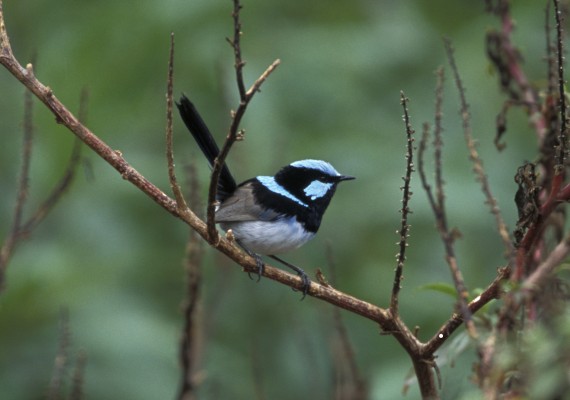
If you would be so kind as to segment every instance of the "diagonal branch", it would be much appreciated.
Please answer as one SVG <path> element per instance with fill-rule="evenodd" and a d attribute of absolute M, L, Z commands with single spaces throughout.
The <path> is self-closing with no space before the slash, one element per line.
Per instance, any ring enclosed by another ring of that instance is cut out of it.
<path fill-rule="evenodd" d="M 3 285 L 5 272 L 17 243 L 20 236 L 24 206 L 28 197 L 29 179 L 29 173 L 33 143 L 33 108 L 32 95 L 28 90 L 24 94 L 24 108 L 23 131 L 22 158 L 22 162 L 18 187 L 18 191 L 12 224 L 8 235 L 0 248 L 0 291 Z"/>
<path fill-rule="evenodd" d="M 26 68 L 22 67 L 13 55 L 5 26 L 2 4 L 0 0 L 0 64 L 40 100 L 54 115 L 57 121 L 68 129 L 127 180 L 169 213 L 182 220 L 198 233 L 202 238 L 207 239 L 207 225 L 191 211 L 187 214 L 181 214 L 175 201 L 148 180 L 126 161 L 120 152 L 113 149 L 81 123 L 73 114 L 54 94 L 52 90 L 37 79 L 34 74 L 31 64 Z M 338 290 L 313 282 L 308 294 L 333 305 L 362 316 L 381 325 L 384 330 L 392 332 L 401 332 L 399 325 L 392 320 L 386 310 Z M 256 272 L 258 267 L 253 259 L 242 252 L 235 244 L 224 238 L 220 238 L 214 247 L 242 267 L 245 271 Z M 296 276 L 266 264 L 264 277 L 298 290 L 303 290 L 303 282 Z M 251 93 L 258 90 L 267 73 L 250 88 Z M 405 333 L 396 337 L 404 342 Z"/>
<path fill-rule="evenodd" d="M 259 91 L 262 84 L 277 67 L 280 63 L 279 59 L 275 60 L 262 74 L 246 92 L 243 76 L 243 67 L 246 63 L 242 60 L 240 43 L 241 37 L 241 23 L 239 18 L 240 12 L 242 7 L 239 0 L 234 0 L 234 9 L 232 15 L 234 22 L 234 36 L 232 40 L 227 39 L 234 51 L 236 78 L 240 100 L 238 107 L 232 114 L 232 120 L 228 134 L 218 156 L 214 162 L 208 194 L 207 221 L 208 241 L 214 245 L 217 241 L 218 235 L 215 224 L 215 217 L 217 186 L 224 163 L 234 143 L 243 138 L 243 131 L 239 131 L 239 126 L 247 108 L 255 93 Z"/>

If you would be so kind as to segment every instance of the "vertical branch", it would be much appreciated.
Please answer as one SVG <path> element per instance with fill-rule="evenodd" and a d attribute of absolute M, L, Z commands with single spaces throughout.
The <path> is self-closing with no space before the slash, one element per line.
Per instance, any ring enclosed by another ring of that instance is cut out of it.
<path fill-rule="evenodd" d="M 241 23 L 239 17 L 242 7 L 239 0 L 234 0 L 234 9 L 232 15 L 234 23 L 234 34 L 233 39 L 227 39 L 234 51 L 236 78 L 240 100 L 239 106 L 232 114 L 232 119 L 227 137 L 213 166 L 208 195 L 207 222 L 208 239 L 210 243 L 217 243 L 218 235 L 215 225 L 215 215 L 217 187 L 221 172 L 226 158 L 234 143 L 238 140 L 243 139 L 244 131 L 239 131 L 239 125 L 249 103 L 256 92 L 258 92 L 262 84 L 280 63 L 279 59 L 275 60 L 262 74 L 246 92 L 243 77 L 243 67 L 246 63 L 242 60 L 240 43 L 241 37 Z"/>
<path fill-rule="evenodd" d="M 497 70 L 500 80 L 501 87 L 509 96 L 509 102 L 513 104 L 519 104 L 525 107 L 529 116 L 529 122 L 533 127 L 539 140 L 543 140 L 545 136 L 547 124 L 541 111 L 538 96 L 529 81 L 522 67 L 522 58 L 519 51 L 513 43 L 511 39 L 515 24 L 510 14 L 510 9 L 509 0 L 496 0 L 493 5 L 488 4 L 487 10 L 500 17 L 501 31 L 493 30 L 488 31 L 486 39 L 487 54 Z"/>
<path fill-rule="evenodd" d="M 355 355 L 354 349 L 352 345 L 345 325 L 343 322 L 341 313 L 339 307 L 333 307 L 332 312 L 333 326 L 338 338 L 338 345 L 331 345 L 333 356 L 333 367 L 335 375 L 334 381 L 335 385 L 335 400 L 349 399 L 358 400 L 369 398 L 368 383 L 362 376 L 359 370 Z M 326 250 L 326 258 L 330 273 L 331 284 L 336 286 L 336 264 L 334 260 L 332 246 L 327 241 Z M 324 280 L 322 284 L 328 285 L 318 270 L 317 276 Z"/>
<path fill-rule="evenodd" d="M 39 206 L 32 216 L 27 219 L 20 229 L 19 236 L 25 237 L 43 221 L 67 191 L 74 179 L 78 167 L 81 160 L 81 156 L 82 142 L 76 138 L 74 142 L 68 164 L 62 176 L 45 199 Z M 80 105 L 78 115 L 82 118 L 86 118 L 87 114 L 88 92 L 83 88 L 80 97 Z M 79 120 L 83 123 L 83 120 Z"/>
<path fill-rule="evenodd" d="M 48 400 L 58 400 L 63 398 L 63 388 L 69 362 L 69 349 L 71 345 L 71 335 L 69 325 L 69 317 L 68 310 L 64 308 L 60 312 L 60 322 L 59 343 L 59 347 L 54 361 L 54 365 L 50 382 L 46 396 Z"/>
<path fill-rule="evenodd" d="M 564 163 L 567 151 L 567 126 L 568 122 L 567 117 L 567 110 L 565 90 L 564 65 L 563 31 L 562 24 L 563 26 L 562 14 L 559 8 L 559 0 L 554 0 L 555 15 L 556 19 L 557 43 L 558 84 L 559 94 L 559 103 L 560 125 L 559 142 L 556 155 L 555 178 L 555 183 L 553 183 L 553 192 L 557 193 L 562 183 L 562 177 L 556 178 L 558 176 L 562 175 L 564 168 Z"/>
<path fill-rule="evenodd" d="M 242 35 L 240 17 L 240 12 L 243 7 L 238 0 L 233 0 L 234 8 L 232 14 L 234 31 L 233 34 L 233 41 L 226 37 L 226 39 L 230 44 L 234 52 L 234 66 L 236 75 L 236 79 L 240 101 L 244 101 L 246 97 L 246 92 L 243 77 L 243 67 L 246 65 L 242 58 L 241 52 L 240 39 Z"/>
<path fill-rule="evenodd" d="M 21 228 L 24 206 L 28 197 L 29 181 L 29 172 L 31 161 L 32 148 L 34 131 L 33 124 L 33 105 L 31 92 L 25 90 L 24 95 L 23 139 L 22 148 L 22 162 L 18 187 L 18 191 L 12 224 L 8 234 L 0 249 L 0 292 L 4 285 L 4 280 L 5 273 L 18 239 Z"/>
<path fill-rule="evenodd" d="M 442 134 L 443 129 L 442 124 L 442 108 L 443 96 L 444 72 L 443 68 L 439 68 L 437 72 L 436 96 L 435 111 L 435 126 L 434 153 L 436 173 L 436 177 L 435 181 L 436 187 L 436 197 L 432 194 L 431 186 L 428 184 L 424 169 L 423 156 L 427 143 L 429 128 L 427 124 L 424 125 L 424 130 L 420 144 L 420 149 L 418 153 L 418 161 L 420 178 L 436 220 L 436 225 L 443 243 L 446 256 L 445 257 L 447 263 L 450 269 L 455 288 L 457 292 L 459 307 L 466 324 L 467 330 L 472 338 L 477 336 L 477 334 L 468 305 L 468 292 L 465 286 L 463 278 L 457 262 L 454 249 L 454 242 L 458 232 L 449 229 L 445 209 L 445 198 L 443 186 L 443 169 L 441 149 L 443 145 Z"/>
<path fill-rule="evenodd" d="M 444 184 L 443 175 L 442 152 L 443 142 L 442 136 L 443 128 L 442 124 L 443 114 L 443 90 L 445 78 L 445 74 L 443 66 L 440 66 L 436 72 L 437 80 L 435 96 L 435 112 L 434 135 L 434 140 L 433 144 L 434 148 L 435 170 L 435 179 L 437 203 L 441 213 L 445 215 L 445 197 L 443 188 Z"/>
<path fill-rule="evenodd" d="M 401 287 L 401 282 L 403 275 L 403 270 L 406 258 L 405 255 L 408 244 L 407 240 L 409 236 L 410 225 L 408 223 L 408 216 L 411 212 L 408 205 L 412 195 L 410 188 L 411 176 L 414 170 L 413 155 L 414 131 L 411 126 L 408 110 L 408 99 L 401 90 L 401 102 L 404 112 L 404 120 L 407 140 L 406 153 L 406 172 L 403 178 L 404 186 L 400 188 L 403 192 L 402 207 L 400 211 L 402 215 L 401 220 L 401 226 L 399 230 L 400 239 L 398 243 L 399 251 L 396 257 L 397 263 L 392 291 L 390 306 L 390 313 L 395 316 L 398 315 L 398 298 Z"/>
<path fill-rule="evenodd" d="M 84 398 L 83 392 L 84 380 L 85 369 L 87 364 L 87 356 L 84 351 L 80 351 L 78 354 L 74 371 L 72 379 L 72 385 L 69 397 L 67 398 L 70 400 L 80 400 Z"/>
<path fill-rule="evenodd" d="M 504 245 L 509 258 L 512 256 L 513 252 L 512 240 L 499 208 L 497 201 L 493 196 L 490 187 L 483 165 L 482 161 L 476 149 L 476 143 L 472 136 L 472 132 L 470 124 L 470 117 L 469 106 L 466 100 L 465 92 L 454 57 L 454 51 L 451 42 L 447 39 L 444 40 L 445 47 L 451 68 L 455 78 L 455 83 L 459 93 L 460 101 L 460 112 L 463 123 L 463 127 L 464 135 L 469 152 L 470 158 L 473 164 L 473 170 L 476 176 L 476 179 L 480 182 L 482 191 L 486 199 L 486 203 L 489 207 L 491 212 L 495 218 L 497 228 Z"/>
<path fill-rule="evenodd" d="M 173 105 L 174 56 L 174 33 L 171 33 L 167 81 L 167 89 L 166 100 L 167 104 L 166 123 L 166 154 L 168 169 L 169 182 L 175 198 L 178 210 L 182 213 L 190 213 L 182 192 L 176 178 L 173 151 L 173 119 L 172 115 Z"/>
<path fill-rule="evenodd" d="M 186 247 L 184 263 L 186 275 L 186 298 L 184 302 L 184 325 L 182 333 L 182 338 L 179 355 L 182 368 L 182 376 L 179 394 L 177 398 L 180 400 L 192 400 L 196 399 L 197 378 L 196 373 L 196 367 L 199 356 L 198 351 L 198 334 L 199 328 L 197 320 L 198 318 L 198 309 L 201 292 L 201 270 L 203 251 L 202 242 L 194 231 L 190 230 Z M 191 209 L 200 209 L 199 190 L 199 185 L 195 168 L 193 164 L 190 164 L 187 169 L 188 179 L 188 185 L 190 193 L 189 201 Z"/>

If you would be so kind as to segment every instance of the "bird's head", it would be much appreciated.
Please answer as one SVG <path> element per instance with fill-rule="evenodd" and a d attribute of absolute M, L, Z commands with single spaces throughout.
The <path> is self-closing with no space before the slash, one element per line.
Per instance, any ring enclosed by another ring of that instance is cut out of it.
<path fill-rule="evenodd" d="M 355 179 L 354 177 L 340 174 L 330 163 L 324 161 L 308 159 L 294 162 L 282 168 L 275 176 L 275 181 L 303 203 L 309 205 L 318 206 L 324 212 L 336 190 L 336 186 L 342 181 Z"/>

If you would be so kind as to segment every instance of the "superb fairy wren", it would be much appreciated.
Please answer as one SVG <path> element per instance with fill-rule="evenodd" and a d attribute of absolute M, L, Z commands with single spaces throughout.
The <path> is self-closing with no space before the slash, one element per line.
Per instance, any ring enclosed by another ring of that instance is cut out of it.
<path fill-rule="evenodd" d="M 263 273 L 264 265 L 259 254 L 267 255 L 294 270 L 303 280 L 303 292 L 305 296 L 310 286 L 310 280 L 302 269 L 280 259 L 276 255 L 296 249 L 314 237 L 320 225 L 323 215 L 335 192 L 337 185 L 342 181 L 354 179 L 354 177 L 342 175 L 335 170 L 332 165 L 324 161 L 308 159 L 294 162 L 280 169 L 275 176 L 257 176 L 237 185 L 226 164 L 222 168 L 217 189 L 217 200 L 219 204 L 216 210 L 215 219 L 225 231 L 231 230 L 238 244 L 249 254 L 255 258 L 258 269 L 258 278 Z M 219 154 L 219 149 L 212 135 L 195 107 L 184 94 L 177 105 L 182 119 L 211 165 Z"/>

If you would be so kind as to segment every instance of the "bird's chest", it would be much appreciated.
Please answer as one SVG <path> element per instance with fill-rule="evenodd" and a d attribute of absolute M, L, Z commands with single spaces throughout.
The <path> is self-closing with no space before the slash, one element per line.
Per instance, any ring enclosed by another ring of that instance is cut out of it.
<path fill-rule="evenodd" d="M 284 253 L 295 249 L 303 245 L 315 235 L 315 233 L 308 231 L 299 223 L 295 217 L 286 217 L 271 221 L 246 221 L 226 222 L 221 224 L 221 228 L 225 230 L 232 229 L 234 235 L 238 242 L 253 252 L 261 254 L 270 255 Z"/>

